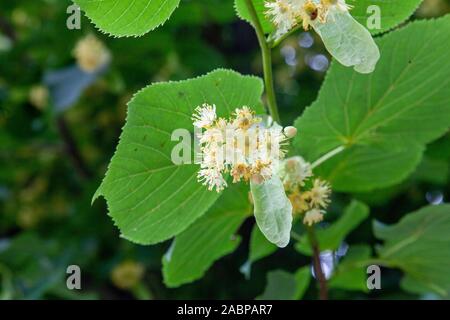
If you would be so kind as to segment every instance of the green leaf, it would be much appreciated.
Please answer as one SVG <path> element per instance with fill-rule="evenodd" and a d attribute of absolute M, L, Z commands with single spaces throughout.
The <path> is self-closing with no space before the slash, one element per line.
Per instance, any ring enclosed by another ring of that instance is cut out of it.
<path fill-rule="evenodd" d="M 240 238 L 234 235 L 242 223 L 251 213 L 251 207 L 248 198 L 248 187 L 244 184 L 235 184 L 224 191 L 222 196 L 211 208 L 208 213 L 193 224 L 186 230 L 175 238 L 169 250 L 163 258 L 163 274 L 165 284 L 170 287 L 175 287 L 201 278 L 214 262 L 221 257 L 234 251 L 240 243 Z"/>
<path fill-rule="evenodd" d="M 277 246 L 267 240 L 267 239 L 262 233 L 259 228 L 257 224 L 254 224 L 251 234 L 249 250 L 249 256 L 247 261 L 241 266 L 240 271 L 248 278 L 250 277 L 251 269 L 253 263 L 270 255 L 277 251 Z"/>
<path fill-rule="evenodd" d="M 140 36 L 156 28 L 164 23 L 168 19 L 179 4 L 180 0 L 88 0 L 74 0 L 98 28 L 102 31 L 111 35 L 119 37 L 126 36 Z"/>
<path fill-rule="evenodd" d="M 364 203 L 354 200 L 345 208 L 343 215 L 329 227 L 325 229 L 317 229 L 317 236 L 320 248 L 321 251 L 328 250 L 337 250 L 347 235 L 365 220 L 369 214 L 369 208 Z M 312 250 L 308 238 L 305 234 L 295 246 L 296 250 L 306 255 L 312 255 Z"/>
<path fill-rule="evenodd" d="M 448 181 L 449 174 L 450 170 L 449 162 L 439 159 L 435 159 L 429 156 L 424 156 L 413 177 L 417 180 L 437 185 L 445 185 Z"/>
<path fill-rule="evenodd" d="M 308 287 L 311 279 L 311 275 L 309 265 L 301 268 L 294 274 L 292 274 L 282 270 L 277 270 L 269 272 L 267 276 L 267 284 L 263 293 L 255 299 L 260 300 L 297 300 L 302 298 Z"/>
<path fill-rule="evenodd" d="M 379 258 L 384 261 L 390 267 L 394 267 L 402 269 L 406 274 L 402 282 L 406 283 L 405 288 L 415 288 L 414 293 L 420 288 L 427 288 L 429 292 L 433 292 L 445 297 L 450 297 L 450 279 L 449 275 L 450 265 L 450 257 L 448 253 L 450 249 L 450 204 L 435 206 L 428 206 L 407 215 L 396 224 L 391 226 L 386 226 L 376 222 L 374 224 L 374 230 L 376 237 L 385 241 L 383 246 L 378 248 Z"/>
<path fill-rule="evenodd" d="M 380 29 L 375 28 L 369 29 L 372 34 L 382 33 L 395 27 L 407 20 L 414 12 L 418 7 L 423 0 L 354 0 L 346 2 L 354 7 L 350 12 L 355 19 L 364 26 L 368 26 L 368 21 L 374 14 L 373 8 L 376 6 L 380 9 L 381 27 Z"/>
<path fill-rule="evenodd" d="M 272 33 L 275 29 L 274 24 L 267 18 L 265 14 L 266 10 L 264 6 L 265 0 L 252 0 L 254 6 L 256 11 L 263 30 L 267 34 Z M 251 18 L 250 14 L 247 9 L 246 0 L 235 0 L 235 8 L 238 16 L 242 19 L 250 23 L 251 23 Z"/>
<path fill-rule="evenodd" d="M 166 240 L 183 231 L 198 218 L 203 215 L 218 197 L 218 193 L 209 191 L 197 181 L 196 177 L 199 166 L 195 164 L 175 165 L 171 159 L 171 151 L 180 141 L 171 141 L 171 134 L 176 129 L 183 128 L 193 131 L 191 116 L 196 107 L 204 103 L 216 104 L 218 117 L 228 117 L 238 107 L 245 105 L 251 106 L 258 113 L 264 113 L 260 99 L 263 87 L 260 79 L 225 70 L 217 70 L 207 75 L 194 79 L 179 82 L 159 83 L 149 86 L 137 93 L 129 104 L 127 122 L 123 129 L 116 152 L 111 161 L 105 178 L 95 196 L 103 195 L 107 201 L 109 213 L 119 228 L 124 238 L 142 244 L 153 244 Z"/>
<path fill-rule="evenodd" d="M 330 180 L 335 191 L 360 192 L 388 186 L 398 183 L 412 172 L 419 162 L 425 145 L 440 136 L 448 130 L 450 123 L 450 92 L 446 89 L 449 84 L 450 60 L 445 57 L 450 47 L 450 15 L 437 20 L 414 22 L 404 28 L 388 34 L 377 41 L 381 51 L 381 58 L 375 71 L 369 75 L 361 75 L 336 63 L 331 67 L 317 99 L 295 123 L 300 133 L 293 143 L 308 161 L 313 161 L 340 146 L 345 146 L 347 150 L 320 166 L 316 173 Z"/>
<path fill-rule="evenodd" d="M 334 191 L 362 192 L 366 192 L 381 187 L 392 186 L 405 179 L 414 171 L 421 160 L 424 149 L 424 147 L 412 145 L 407 149 L 392 148 L 392 145 L 381 146 L 373 145 L 366 145 L 364 146 L 354 146 L 330 160 L 324 163 L 321 167 L 316 170 L 318 174 L 328 179 L 332 183 Z"/>
<path fill-rule="evenodd" d="M 329 287 L 347 290 L 353 290 L 366 292 L 368 291 L 367 284 L 367 262 L 371 255 L 371 248 L 366 245 L 357 245 L 353 246 L 350 246 L 348 253 L 339 264 L 335 272 L 329 282 Z"/>
<path fill-rule="evenodd" d="M 261 183 L 250 182 L 250 188 L 252 193 L 254 205 L 254 213 L 258 227 L 267 239 L 271 242 L 282 248 L 287 246 L 290 240 L 290 234 L 292 226 L 292 206 L 284 191 L 284 187 L 279 177 L 275 175 L 272 178 Z"/>

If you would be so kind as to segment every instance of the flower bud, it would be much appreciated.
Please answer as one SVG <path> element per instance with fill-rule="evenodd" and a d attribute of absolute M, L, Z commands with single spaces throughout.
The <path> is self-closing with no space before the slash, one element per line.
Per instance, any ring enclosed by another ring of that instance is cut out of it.
<path fill-rule="evenodd" d="M 291 138 L 295 137 L 297 133 L 297 129 L 296 128 L 292 126 L 289 126 L 284 128 L 284 134 L 285 134 L 287 138 Z"/>

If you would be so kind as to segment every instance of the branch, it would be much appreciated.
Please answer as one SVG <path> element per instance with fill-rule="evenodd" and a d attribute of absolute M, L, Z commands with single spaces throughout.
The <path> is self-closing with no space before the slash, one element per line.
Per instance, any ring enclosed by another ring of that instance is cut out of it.
<path fill-rule="evenodd" d="M 61 114 L 56 120 L 59 134 L 65 145 L 65 149 L 73 164 L 75 168 L 81 177 L 87 179 L 91 179 L 92 175 L 80 153 L 73 137 L 65 120 Z"/>
<path fill-rule="evenodd" d="M 319 283 L 319 300 L 328 300 L 328 290 L 327 281 L 322 269 L 321 265 L 319 244 L 316 237 L 314 226 L 309 226 L 311 227 L 307 227 L 309 240 L 311 246 L 313 251 L 313 264 L 314 272 Z"/>

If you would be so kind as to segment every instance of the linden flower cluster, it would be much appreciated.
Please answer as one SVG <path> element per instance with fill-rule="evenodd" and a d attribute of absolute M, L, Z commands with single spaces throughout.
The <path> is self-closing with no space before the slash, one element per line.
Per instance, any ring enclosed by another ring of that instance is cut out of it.
<path fill-rule="evenodd" d="M 273 1 L 268 1 L 264 4 L 267 9 L 266 14 L 273 22 L 277 27 L 277 31 L 276 35 L 278 38 L 302 22 L 303 29 L 308 30 L 313 21 L 318 21 L 326 24 L 329 11 L 335 9 L 346 13 L 351 7 L 345 3 L 345 0 L 275 0 Z"/>
<path fill-rule="evenodd" d="M 204 104 L 197 107 L 192 118 L 194 126 L 203 130 L 198 136 L 201 151 L 199 159 L 201 168 L 198 174 L 198 181 L 207 186 L 210 191 L 215 188 L 218 193 L 228 186 L 224 175 L 228 173 L 232 176 L 233 182 L 246 181 L 253 177 L 263 181 L 271 178 L 276 169 L 279 162 L 284 157 L 288 139 L 296 135 L 296 129 L 292 127 L 283 128 L 275 123 L 270 126 L 263 123 L 261 118 L 256 116 L 254 112 L 247 106 L 236 109 L 230 119 L 217 118 L 215 105 Z"/>
<path fill-rule="evenodd" d="M 284 160 L 279 169 L 279 174 L 282 180 L 289 199 L 293 207 L 293 214 L 304 214 L 303 223 L 310 226 L 323 220 L 325 210 L 330 202 L 331 188 L 328 182 L 313 177 L 311 165 L 305 161 L 302 157 L 298 156 Z"/>
<path fill-rule="evenodd" d="M 97 39 L 94 35 L 90 34 L 78 41 L 74 49 L 73 54 L 77 61 L 78 66 L 84 71 L 90 73 L 94 72 L 98 70 L 110 61 L 111 55 L 109 51 L 101 41 Z"/>

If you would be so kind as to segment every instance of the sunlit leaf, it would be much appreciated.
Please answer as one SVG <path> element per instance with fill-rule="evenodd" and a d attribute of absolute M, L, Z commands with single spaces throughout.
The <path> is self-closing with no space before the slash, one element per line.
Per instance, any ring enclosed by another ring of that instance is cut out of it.
<path fill-rule="evenodd" d="M 265 0 L 252 0 L 254 6 L 258 17 L 264 32 L 268 34 L 274 31 L 275 27 L 271 21 L 265 16 L 266 9 L 264 5 Z M 240 18 L 247 21 L 247 22 L 251 22 L 251 17 L 246 4 L 246 0 L 235 0 L 235 8 L 237 13 Z"/>
<path fill-rule="evenodd" d="M 171 141 L 171 134 L 176 129 L 183 128 L 193 131 L 191 116 L 196 107 L 204 103 L 216 104 L 218 116 L 227 117 L 238 107 L 245 105 L 250 106 L 258 113 L 263 113 L 261 102 L 262 86 L 260 79 L 248 76 L 243 76 L 231 71 L 219 70 L 202 77 L 186 81 L 154 84 L 138 92 L 129 104 L 127 122 L 123 129 L 119 144 L 109 166 L 108 171 L 95 197 L 102 195 L 107 201 L 109 213 L 125 238 L 141 244 L 152 244 L 166 240 L 183 231 L 198 218 L 203 215 L 219 196 L 215 191 L 209 191 L 197 181 L 198 164 L 175 165 L 172 161 L 171 154 L 174 147 L 179 141 Z"/>
<path fill-rule="evenodd" d="M 348 0 L 347 3 L 353 6 L 352 10 L 350 11 L 352 15 L 358 22 L 367 27 L 369 27 L 371 33 L 376 34 L 384 32 L 397 26 L 407 20 L 415 11 L 423 0 Z M 380 23 L 378 27 L 376 19 L 380 17 Z"/>
<path fill-rule="evenodd" d="M 99 29 L 104 32 L 116 36 L 140 36 L 152 30 L 161 25 L 168 19 L 179 4 L 180 0 L 74 0 Z"/>
<path fill-rule="evenodd" d="M 334 190 L 343 191 L 367 191 L 396 184 L 407 177 L 419 163 L 425 144 L 437 138 L 447 131 L 450 125 L 450 92 L 446 89 L 449 85 L 450 60 L 446 58 L 446 53 L 450 47 L 450 15 L 437 20 L 415 22 L 402 29 L 390 33 L 377 41 L 381 51 L 381 58 L 375 71 L 369 75 L 361 75 L 334 62 L 328 73 L 316 102 L 306 110 L 295 126 L 302 132 L 293 143 L 307 160 L 312 161 L 340 146 L 345 146 L 346 150 L 317 169 L 318 174 L 331 181 Z"/>

